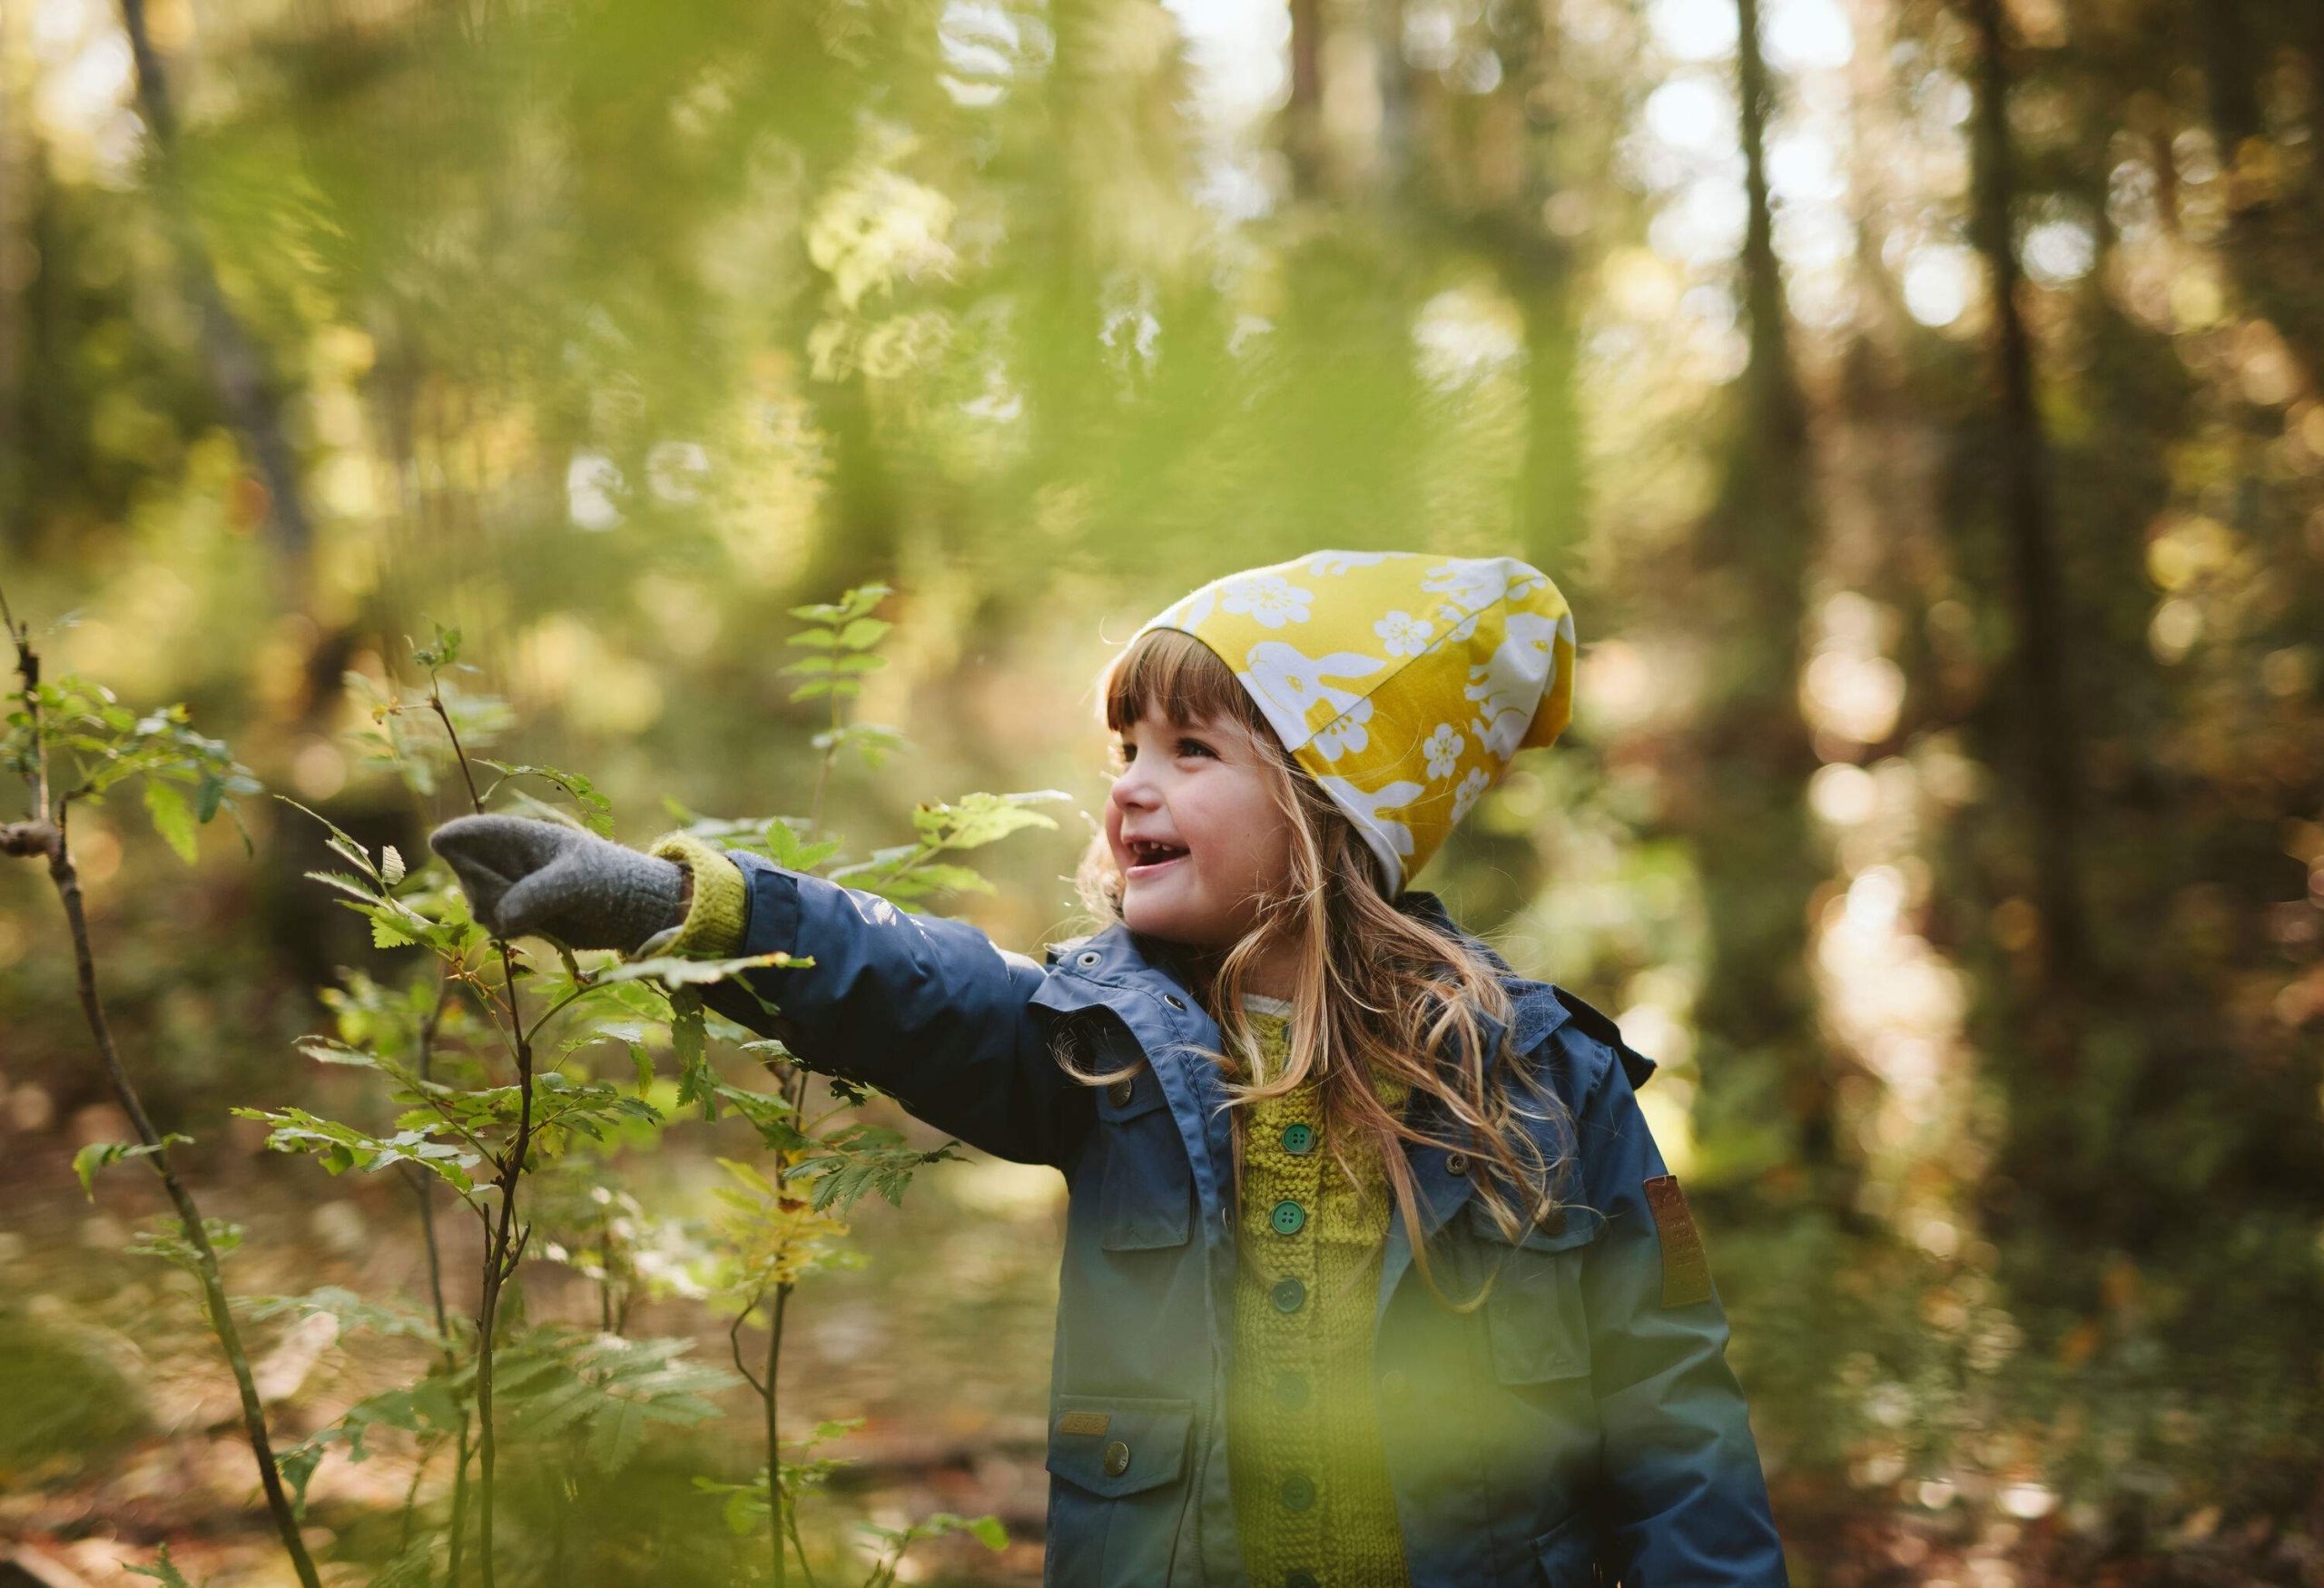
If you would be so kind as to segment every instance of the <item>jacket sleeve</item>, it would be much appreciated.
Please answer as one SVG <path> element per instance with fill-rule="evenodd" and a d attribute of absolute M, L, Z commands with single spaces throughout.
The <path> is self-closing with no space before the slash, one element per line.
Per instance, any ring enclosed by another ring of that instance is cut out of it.
<path fill-rule="evenodd" d="M 753 853 L 729 851 L 748 885 L 741 956 L 779 952 L 815 961 L 810 968 L 771 967 L 743 973 L 749 993 L 730 982 L 705 987 L 705 1003 L 747 1028 L 779 1040 L 812 1070 L 876 1086 L 924 1122 L 1000 1159 L 1060 1165 L 1096 1118 L 1090 1089 L 1067 1077 L 1053 1058 L 1029 1001 L 1045 981 L 1042 968 L 1025 955 L 1006 953 L 968 922 L 902 911 L 883 897 L 776 864 Z"/>
<path fill-rule="evenodd" d="M 1580 1074 L 1591 1078 L 1576 1114 L 1586 1193 L 1607 1220 L 1583 1265 L 1581 1283 L 1590 1336 L 1592 1388 L 1600 1419 L 1607 1503 L 1601 1530 L 1609 1577 L 1629 1588 L 1789 1588 L 1786 1566 L 1742 1389 L 1725 1356 L 1729 1329 L 1692 1223 L 1640 1109 L 1624 1050 L 1569 1029 Z"/>

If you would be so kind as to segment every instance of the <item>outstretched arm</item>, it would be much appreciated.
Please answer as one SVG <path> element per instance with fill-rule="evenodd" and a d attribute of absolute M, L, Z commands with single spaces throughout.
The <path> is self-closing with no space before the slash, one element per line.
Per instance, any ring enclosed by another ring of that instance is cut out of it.
<path fill-rule="evenodd" d="M 687 864 L 694 876 L 693 907 L 675 945 L 680 952 L 752 955 L 779 952 L 815 961 L 804 968 L 773 967 L 743 973 L 750 991 L 723 982 L 705 988 L 705 1002 L 731 1020 L 779 1040 L 812 1069 L 876 1086 L 924 1121 L 997 1157 L 1059 1165 L 1095 1119 L 1090 1090 L 1067 1078 L 1051 1056 L 1029 1001 L 1044 981 L 1041 967 L 1023 955 L 1007 953 L 968 922 L 902 911 L 886 900 L 743 852 L 718 852 L 675 835 L 655 845 L 655 853 Z M 736 936 L 715 924 L 731 918 Z"/>
<path fill-rule="evenodd" d="M 455 870 L 479 921 L 502 936 L 538 932 L 573 947 L 725 958 L 780 952 L 815 962 L 812 966 L 751 972 L 748 987 L 781 1011 L 773 1015 L 742 986 L 728 981 L 705 988 L 705 1002 L 748 1028 L 779 1039 L 812 1069 L 861 1080 L 893 1095 L 916 1116 L 976 1147 L 1010 1159 L 1060 1164 L 1095 1118 L 1091 1095 L 1053 1062 L 1029 1000 L 1043 983 L 1043 970 L 1023 955 L 1006 954 L 970 923 L 899 911 L 886 900 L 744 853 L 724 853 L 684 833 L 670 833 L 644 854 L 565 824 L 482 814 L 451 821 L 430 834 L 430 844 Z"/>

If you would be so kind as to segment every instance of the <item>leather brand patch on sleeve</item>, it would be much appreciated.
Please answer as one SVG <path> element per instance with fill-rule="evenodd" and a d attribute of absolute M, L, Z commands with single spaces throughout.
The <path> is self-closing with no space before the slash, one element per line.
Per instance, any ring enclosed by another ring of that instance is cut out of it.
<path fill-rule="evenodd" d="M 1643 1184 L 1660 1238 L 1663 1285 L 1660 1306 L 1667 1308 L 1709 1300 L 1712 1297 L 1711 1281 L 1703 1243 L 1676 1176 L 1667 1174 L 1644 1180 Z"/>
<path fill-rule="evenodd" d="M 1057 1421 L 1056 1431 L 1059 1435 L 1096 1436 L 1105 1435 L 1109 1425 L 1110 1418 L 1108 1414 L 1084 1412 L 1075 1412 L 1063 1415 Z"/>

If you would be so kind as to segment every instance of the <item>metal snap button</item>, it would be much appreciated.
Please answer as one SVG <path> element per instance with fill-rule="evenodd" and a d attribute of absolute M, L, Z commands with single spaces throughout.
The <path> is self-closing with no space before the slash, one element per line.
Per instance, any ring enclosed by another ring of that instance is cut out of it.
<path fill-rule="evenodd" d="M 1134 1087 L 1132 1080 L 1125 1078 L 1111 1082 L 1107 1086 L 1107 1096 L 1109 1103 L 1118 1108 L 1126 1106 L 1132 1098 Z"/>
<path fill-rule="evenodd" d="M 1108 1476 L 1118 1477 L 1127 1471 L 1130 1464 L 1131 1453 L 1127 1444 L 1119 1440 L 1109 1443 L 1104 1449 L 1102 1460 L 1104 1473 Z"/>
<path fill-rule="evenodd" d="M 1085 951 L 1077 956 L 1077 962 L 1083 966 L 1088 966 L 1096 964 L 1101 956 L 1095 951 Z"/>
<path fill-rule="evenodd" d="M 1467 1154 L 1456 1151 L 1449 1155 L 1445 1161 L 1445 1167 L 1448 1172 L 1456 1176 L 1462 1176 L 1467 1174 L 1470 1165 L 1470 1160 Z"/>
<path fill-rule="evenodd" d="M 1306 1210 L 1295 1201 L 1285 1199 L 1275 1204 L 1271 1213 L 1271 1226 L 1276 1233 L 1286 1236 L 1295 1235 L 1303 1228 L 1307 1218 Z"/>
<path fill-rule="evenodd" d="M 1164 1000 L 1171 1008 L 1184 1011 L 1187 1006 L 1183 1001 L 1175 994 L 1164 994 Z"/>
<path fill-rule="evenodd" d="M 1567 1227 L 1567 1213 L 1563 1205 L 1552 1208 L 1544 1208 L 1536 1218 L 1536 1225 L 1546 1233 L 1552 1235 L 1563 1234 Z"/>

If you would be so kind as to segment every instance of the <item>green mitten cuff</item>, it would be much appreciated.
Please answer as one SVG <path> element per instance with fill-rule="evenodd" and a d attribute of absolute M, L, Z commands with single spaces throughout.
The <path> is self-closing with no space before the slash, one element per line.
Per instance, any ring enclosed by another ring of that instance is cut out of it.
<path fill-rule="evenodd" d="M 741 869 L 717 849 L 683 832 L 674 832 L 655 842 L 647 853 L 686 867 L 693 876 L 693 890 L 687 913 L 668 942 L 647 945 L 647 952 L 687 957 L 724 958 L 741 953 L 747 910 L 746 883 Z"/>

